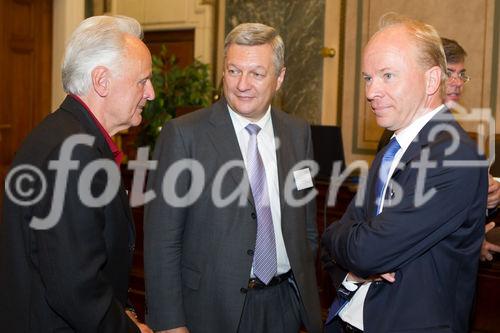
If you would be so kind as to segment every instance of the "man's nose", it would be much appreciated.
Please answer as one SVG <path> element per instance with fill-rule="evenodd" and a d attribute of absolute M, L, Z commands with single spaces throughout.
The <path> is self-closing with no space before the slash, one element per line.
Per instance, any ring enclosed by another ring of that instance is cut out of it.
<path fill-rule="evenodd" d="M 365 88 L 366 98 L 370 101 L 374 99 L 383 95 L 383 91 L 381 87 L 381 85 L 377 79 L 373 79 L 370 83 L 366 83 Z"/>
<path fill-rule="evenodd" d="M 250 88 L 250 84 L 248 75 L 245 73 L 244 73 L 239 77 L 237 85 L 237 89 L 241 91 L 245 91 L 249 89 Z"/>
<path fill-rule="evenodd" d="M 154 88 L 152 84 L 151 80 L 148 80 L 146 84 L 146 90 L 145 88 L 144 98 L 150 101 L 155 99 L 155 95 Z"/>

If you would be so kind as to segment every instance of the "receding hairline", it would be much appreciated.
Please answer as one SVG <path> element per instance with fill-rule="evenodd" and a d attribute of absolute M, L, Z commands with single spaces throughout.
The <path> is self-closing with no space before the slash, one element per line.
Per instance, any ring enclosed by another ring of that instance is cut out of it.
<path fill-rule="evenodd" d="M 414 58 L 421 69 L 427 70 L 436 66 L 440 68 L 441 74 L 441 78 L 440 82 L 441 90 L 440 94 L 444 97 L 444 91 L 446 83 L 446 73 L 447 69 L 446 58 L 440 36 L 436 29 L 431 25 L 421 21 L 402 15 L 392 12 L 382 15 L 379 21 L 379 29 L 372 37 L 370 41 L 382 34 L 390 32 L 397 29 L 397 31 L 404 31 L 410 39 L 408 40 L 409 44 L 409 48 L 413 48 Z"/>
<path fill-rule="evenodd" d="M 375 32 L 364 47 L 364 53 L 373 43 L 381 41 L 378 41 L 382 38 L 388 38 L 387 35 L 403 32 L 404 33 L 403 38 L 411 42 L 411 48 L 415 51 L 419 52 L 418 47 L 418 42 L 416 38 L 412 35 L 410 30 L 405 24 L 401 23 L 396 23 L 389 26 L 383 28 Z M 392 42 L 395 41 L 401 41 L 401 37 L 392 36 L 388 40 Z M 387 39 L 383 41 L 387 43 Z"/>
<path fill-rule="evenodd" d="M 421 63 L 420 58 L 424 53 L 419 46 L 419 41 L 417 37 L 413 34 L 411 28 L 403 21 L 399 21 L 401 22 L 396 22 L 389 25 L 384 26 L 374 33 L 365 47 L 365 51 L 371 43 L 377 39 L 381 38 L 381 36 L 389 34 L 402 33 L 401 37 L 392 36 L 390 40 L 393 41 L 401 41 L 402 38 L 409 42 L 408 47 L 412 51 L 412 55 L 419 66 L 420 66 L 424 69 L 428 69 Z"/>
<path fill-rule="evenodd" d="M 138 52 L 140 50 L 145 50 L 149 53 L 150 53 L 149 49 L 143 41 L 142 39 L 132 34 L 125 32 L 122 37 L 123 39 L 123 52 L 124 54 L 130 52 L 131 50 L 134 51 Z"/>

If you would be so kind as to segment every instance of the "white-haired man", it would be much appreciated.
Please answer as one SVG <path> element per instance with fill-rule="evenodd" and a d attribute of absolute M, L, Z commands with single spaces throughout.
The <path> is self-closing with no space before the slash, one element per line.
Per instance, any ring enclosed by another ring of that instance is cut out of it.
<path fill-rule="evenodd" d="M 85 19 L 73 34 L 66 49 L 62 70 L 63 86 L 68 95 L 58 110 L 46 117 L 25 140 L 14 159 L 3 205 L 3 222 L 0 226 L 0 321 L 2 331 L 11 332 L 152 332 L 147 326 L 139 323 L 126 310 L 128 279 L 135 239 L 133 223 L 127 196 L 119 180 L 119 165 L 122 155 L 110 137 L 119 131 L 141 123 L 141 112 L 147 101 L 155 98 L 151 80 L 151 55 L 142 40 L 142 28 L 136 20 L 125 17 L 98 16 Z M 41 197 L 19 200 L 20 196 L 39 193 Z M 40 181 L 34 181 L 28 170 L 36 170 Z M 24 170 L 20 176 L 16 171 Z"/>

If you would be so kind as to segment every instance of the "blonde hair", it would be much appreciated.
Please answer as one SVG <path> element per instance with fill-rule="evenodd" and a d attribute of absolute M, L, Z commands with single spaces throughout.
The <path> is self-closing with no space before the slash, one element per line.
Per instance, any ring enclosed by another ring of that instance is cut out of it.
<path fill-rule="evenodd" d="M 381 16 L 379 23 L 379 31 L 382 31 L 387 28 L 396 25 L 401 25 L 405 27 L 410 37 L 414 39 L 418 52 L 418 62 L 424 69 L 428 69 L 432 67 L 437 66 L 441 69 L 442 73 L 441 78 L 441 93 L 444 98 L 446 88 L 447 72 L 447 66 L 445 54 L 441 39 L 436 29 L 432 26 L 423 22 L 392 12 L 390 12 Z"/>

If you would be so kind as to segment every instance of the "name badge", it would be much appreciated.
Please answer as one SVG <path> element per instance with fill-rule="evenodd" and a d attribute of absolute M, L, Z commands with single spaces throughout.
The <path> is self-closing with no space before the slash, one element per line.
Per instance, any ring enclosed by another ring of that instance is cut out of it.
<path fill-rule="evenodd" d="M 293 174 L 297 189 L 297 190 L 301 190 L 313 187 L 313 183 L 311 175 L 309 168 L 305 168 L 303 169 L 294 171 Z"/>

